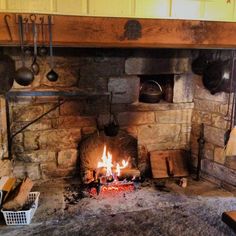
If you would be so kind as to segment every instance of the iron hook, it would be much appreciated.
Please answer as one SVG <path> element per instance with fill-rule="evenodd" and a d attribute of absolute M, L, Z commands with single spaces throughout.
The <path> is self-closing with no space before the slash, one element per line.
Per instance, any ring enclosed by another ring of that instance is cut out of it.
<path fill-rule="evenodd" d="M 11 16 L 10 15 L 6 15 L 5 14 L 4 19 L 7 29 L 10 39 L 10 41 L 14 41 L 13 40 L 11 32 L 9 25 L 8 20 L 7 18 L 11 19 Z"/>

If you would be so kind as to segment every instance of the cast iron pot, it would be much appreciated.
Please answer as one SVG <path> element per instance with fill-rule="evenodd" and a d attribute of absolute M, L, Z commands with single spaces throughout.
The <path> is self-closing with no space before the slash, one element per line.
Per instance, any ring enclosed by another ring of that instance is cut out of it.
<path fill-rule="evenodd" d="M 119 124 L 117 119 L 115 115 L 114 114 L 110 114 L 110 120 L 108 124 L 104 126 L 104 132 L 106 136 L 113 137 L 117 135 L 119 131 Z M 113 120 L 112 118 L 113 116 Z"/>
<path fill-rule="evenodd" d="M 150 103 L 157 103 L 161 100 L 163 93 L 162 89 L 158 82 L 157 82 L 153 80 L 148 80 L 143 83 L 140 89 L 140 94 L 139 99 L 141 102 Z"/>
<path fill-rule="evenodd" d="M 203 83 L 206 88 L 213 94 L 223 91 L 226 92 L 231 92 L 230 90 L 232 86 L 231 85 L 231 65 L 230 60 L 224 61 L 218 60 L 210 63 L 204 71 L 203 76 Z M 234 79 L 232 84 L 234 87 L 235 82 Z M 232 80 L 234 77 L 232 74 Z"/>

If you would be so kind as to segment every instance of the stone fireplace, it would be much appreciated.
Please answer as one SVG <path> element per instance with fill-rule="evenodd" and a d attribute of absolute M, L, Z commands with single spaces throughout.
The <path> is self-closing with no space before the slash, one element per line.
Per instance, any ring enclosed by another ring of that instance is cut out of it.
<path fill-rule="evenodd" d="M 80 159 L 81 153 L 78 145 L 93 135 L 103 132 L 104 127 L 109 121 L 109 92 L 113 93 L 111 112 L 116 116 L 121 132 L 125 133 L 137 141 L 137 158 L 134 162 L 135 166 L 140 172 L 141 176 L 150 176 L 150 169 L 149 158 L 150 152 L 157 150 L 180 149 L 191 152 L 191 166 L 196 167 L 197 152 L 198 148 L 199 128 L 201 123 L 205 124 L 205 132 L 206 142 L 202 170 L 206 178 L 216 181 L 220 184 L 235 185 L 235 161 L 223 157 L 223 139 L 227 124 L 225 116 L 229 94 L 223 92 L 212 95 L 202 86 L 201 77 L 193 74 L 191 70 L 191 63 L 197 51 L 176 49 L 64 49 L 57 48 L 55 60 L 56 68 L 60 78 L 56 83 L 49 82 L 45 76 L 49 66 L 48 59 L 39 58 L 40 73 L 29 87 L 24 87 L 14 84 L 14 91 L 38 90 L 43 91 L 55 90 L 60 91 L 87 91 L 87 95 L 83 97 L 59 97 L 66 102 L 15 136 L 12 145 L 12 161 L 4 161 L 6 172 L 11 173 L 20 179 L 27 175 L 35 181 L 79 175 Z M 12 96 L 10 100 L 11 131 L 13 134 L 26 124 L 32 121 L 58 104 L 59 96 Z M 159 103 L 151 104 L 139 102 L 139 90 L 142 82 L 150 78 L 159 81 L 171 80 L 172 100 L 167 102 L 164 96 Z M 17 67 L 19 67 L 20 59 L 18 50 L 8 48 L 3 51 L 15 59 Z M 227 57 L 231 53 L 226 51 L 224 56 Z M 222 179 L 222 174 L 227 174 L 227 178 Z"/>

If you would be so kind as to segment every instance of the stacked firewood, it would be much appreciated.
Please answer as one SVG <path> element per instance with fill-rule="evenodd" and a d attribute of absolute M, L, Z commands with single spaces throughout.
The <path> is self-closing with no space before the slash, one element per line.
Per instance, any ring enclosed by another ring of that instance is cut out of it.
<path fill-rule="evenodd" d="M 25 205 L 29 194 L 33 186 L 33 182 L 27 176 L 25 179 L 15 186 L 14 187 L 16 180 L 15 178 L 11 178 L 11 187 L 8 187 L 7 194 L 6 192 L 4 189 L 4 184 L 3 187 L 3 192 L 5 191 L 5 195 L 3 199 L 2 200 L 2 208 L 5 210 L 15 211 L 22 210 Z"/>

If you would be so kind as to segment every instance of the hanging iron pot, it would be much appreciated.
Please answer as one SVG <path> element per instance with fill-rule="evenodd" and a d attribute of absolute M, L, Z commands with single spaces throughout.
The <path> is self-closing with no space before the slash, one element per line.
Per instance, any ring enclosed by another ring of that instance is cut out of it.
<path fill-rule="evenodd" d="M 208 65 L 204 71 L 203 76 L 203 83 L 206 88 L 213 94 L 223 91 L 226 92 L 230 92 L 231 84 L 231 69 L 232 65 L 231 60 L 221 61 L 223 60 L 217 60 L 208 64 Z M 234 84 L 235 82 L 233 78 L 235 73 L 233 71 L 232 83 Z"/>

